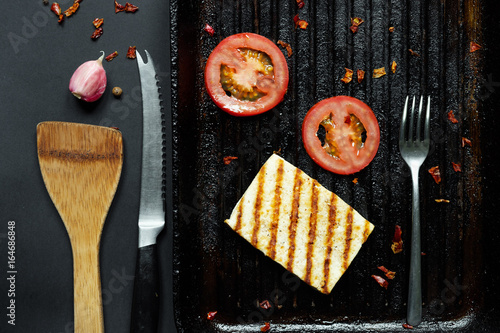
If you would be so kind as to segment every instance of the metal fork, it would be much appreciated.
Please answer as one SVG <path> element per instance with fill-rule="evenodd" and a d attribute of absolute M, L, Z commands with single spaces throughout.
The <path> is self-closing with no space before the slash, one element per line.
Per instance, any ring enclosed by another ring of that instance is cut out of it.
<path fill-rule="evenodd" d="M 401 121 L 399 140 L 399 148 L 402 156 L 411 171 L 413 188 L 412 197 L 412 227 L 410 265 L 409 284 L 407 315 L 407 322 L 409 325 L 416 326 L 420 324 L 422 317 L 421 269 L 420 209 L 419 202 L 419 169 L 428 155 L 430 143 L 429 122 L 430 124 L 430 96 L 428 97 L 425 115 L 423 137 L 422 136 L 422 124 L 424 96 L 422 96 L 420 100 L 417 119 L 415 107 L 415 96 L 413 100 L 410 113 L 410 118 L 408 121 L 408 107 L 409 97 L 406 98 L 405 104 Z"/>

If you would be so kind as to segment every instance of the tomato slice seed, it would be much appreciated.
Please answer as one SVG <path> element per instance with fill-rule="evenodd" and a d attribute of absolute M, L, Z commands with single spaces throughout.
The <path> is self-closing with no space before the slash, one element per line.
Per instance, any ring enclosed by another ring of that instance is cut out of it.
<path fill-rule="evenodd" d="M 240 100 L 249 101 L 255 101 L 267 94 L 259 86 L 261 81 L 268 80 L 274 80 L 274 68 L 271 59 L 266 53 L 256 50 L 245 48 L 237 49 L 244 60 L 244 65 L 240 68 L 236 69 L 227 65 L 221 65 L 220 74 L 220 80 L 222 87 L 228 96 L 232 96 Z"/>
<path fill-rule="evenodd" d="M 336 132 L 346 131 L 341 126 L 337 126 L 333 120 L 333 115 L 331 112 L 328 117 L 324 118 L 320 123 L 324 130 L 325 131 L 323 143 L 323 149 L 331 156 L 335 158 L 340 158 L 340 154 L 337 140 L 340 135 Z M 358 151 L 363 148 L 366 137 L 366 131 L 360 120 L 353 113 L 348 116 L 346 116 L 344 122 L 348 129 L 346 133 L 347 139 L 350 140 L 352 147 L 356 148 Z"/>

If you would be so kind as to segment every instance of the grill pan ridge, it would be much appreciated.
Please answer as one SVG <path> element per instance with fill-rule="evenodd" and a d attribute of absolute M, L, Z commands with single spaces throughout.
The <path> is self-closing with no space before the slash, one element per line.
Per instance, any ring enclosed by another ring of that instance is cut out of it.
<path fill-rule="evenodd" d="M 489 18 L 485 13 L 485 0 L 406 0 L 304 0 L 305 6 L 299 9 L 296 1 L 236 0 L 175 1 L 171 2 L 173 105 L 175 111 L 174 156 L 174 290 L 175 320 L 179 332 L 255 332 L 269 321 L 273 332 L 404 332 L 409 261 L 409 248 L 405 247 L 403 253 L 393 254 L 390 247 L 395 225 L 402 226 L 404 243 L 409 245 L 411 216 L 411 179 L 398 151 L 399 124 L 404 98 L 408 95 L 430 94 L 432 98 L 431 151 L 421 172 L 422 250 L 424 319 L 421 332 L 493 332 L 495 326 L 491 317 L 499 311 L 489 308 L 490 300 L 483 273 L 489 265 L 484 254 L 491 243 L 485 241 L 484 219 L 485 195 L 490 190 L 484 186 L 485 164 L 481 133 L 485 133 L 485 116 L 480 111 L 492 101 L 484 101 L 477 97 L 485 89 L 481 85 L 485 65 L 484 52 L 469 53 L 469 42 L 486 43 L 482 27 Z M 266 159 L 276 151 L 345 201 L 375 225 L 374 231 L 329 296 L 317 292 L 258 251 L 223 223 Z M 204 66 L 210 53 L 223 38 L 239 32 L 256 32 L 276 42 L 280 40 L 291 44 L 293 55 L 287 58 L 290 74 L 289 88 L 284 100 L 271 111 L 254 117 L 233 117 L 221 111 L 211 100 L 204 87 Z M 349 95 L 360 99 L 372 107 L 381 128 L 381 141 L 377 156 L 367 168 L 351 176 L 336 175 L 323 170 L 310 159 L 302 145 L 301 126 L 305 114 L 317 101 L 336 95 Z M 382 264 L 397 273 L 387 290 L 380 287 L 371 277 Z M 342 83 L 345 68 L 366 70 L 364 82 Z M 440 165 L 443 182 L 437 185 L 426 170 L 435 165 Z M 351 17 L 360 17 L 365 21 L 354 35 L 349 29 Z M 310 24 L 305 30 L 294 27 L 293 19 L 296 14 Z M 371 77 L 372 69 L 385 67 L 388 75 L 377 79 Z M 454 125 L 446 118 L 451 109 L 460 122 Z M 461 147 L 461 137 L 471 138 L 472 146 Z M 212 37 L 202 29 L 207 23 L 216 31 Z M 268 311 L 258 306 L 266 299 L 273 305 Z M 451 162 L 461 163 L 463 172 L 454 172 Z M 225 156 L 239 157 L 228 165 L 222 163 Z M 389 71 L 392 60 L 398 63 L 396 74 Z M 211 322 L 205 317 L 209 311 L 218 311 Z M 449 199 L 450 203 L 437 203 L 434 199 Z"/>

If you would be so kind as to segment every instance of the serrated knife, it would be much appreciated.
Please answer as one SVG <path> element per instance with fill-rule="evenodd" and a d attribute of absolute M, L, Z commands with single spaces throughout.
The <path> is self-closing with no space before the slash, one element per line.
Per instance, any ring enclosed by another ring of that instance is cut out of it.
<path fill-rule="evenodd" d="M 131 332 L 151 332 L 157 333 L 159 316 L 159 273 L 157 255 L 158 257 L 156 240 L 158 235 L 165 226 L 165 212 L 163 192 L 163 130 L 159 88 L 154 64 L 149 52 L 145 50 L 148 63 L 144 62 L 139 52 L 136 52 L 141 85 L 143 108 L 143 135 L 140 204 L 138 224 L 139 228 L 138 249 L 135 274 L 131 322 Z"/>

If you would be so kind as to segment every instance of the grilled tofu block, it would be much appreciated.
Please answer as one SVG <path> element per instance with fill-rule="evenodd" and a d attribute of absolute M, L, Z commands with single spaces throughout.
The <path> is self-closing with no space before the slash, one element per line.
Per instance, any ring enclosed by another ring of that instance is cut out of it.
<path fill-rule="evenodd" d="M 233 210 L 230 218 L 225 221 L 232 229 L 258 249 L 310 285 L 323 293 L 328 294 L 346 270 L 372 231 L 374 226 L 340 198 L 303 172 L 274 153 L 262 167 Z"/>

